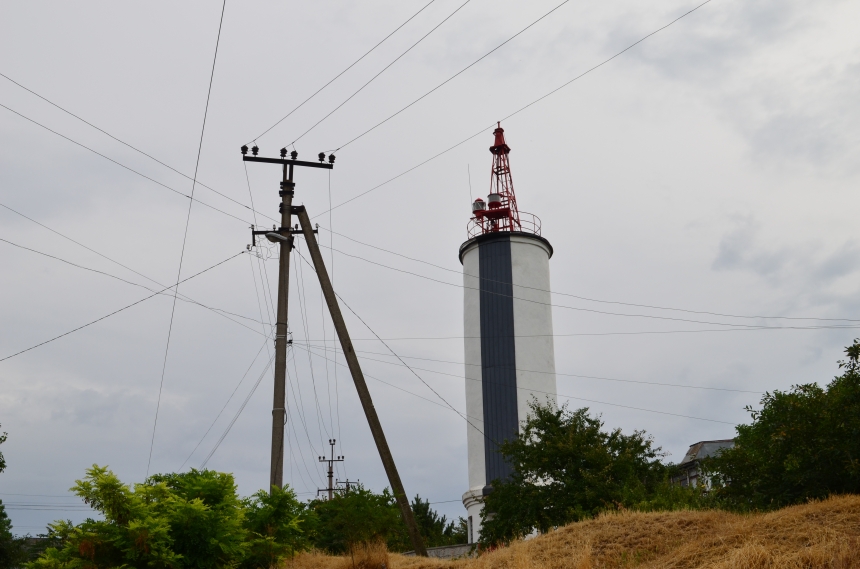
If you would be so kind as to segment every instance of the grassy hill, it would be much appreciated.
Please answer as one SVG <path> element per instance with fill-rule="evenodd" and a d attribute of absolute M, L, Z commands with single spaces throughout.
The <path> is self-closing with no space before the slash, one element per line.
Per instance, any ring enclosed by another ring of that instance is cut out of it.
<path fill-rule="evenodd" d="M 545 535 L 492 552 L 475 559 L 452 561 L 407 557 L 376 550 L 355 555 L 356 566 L 368 569 L 384 566 L 388 569 L 583 569 L 634 567 L 641 568 L 705 569 L 824 568 L 844 569 L 860 567 L 860 496 L 850 495 L 787 508 L 772 513 L 741 515 L 718 511 L 689 511 L 658 513 L 611 513 L 588 521 L 572 524 Z M 304 554 L 287 563 L 288 569 L 346 569 L 353 566 L 353 559 L 315 554 Z"/>

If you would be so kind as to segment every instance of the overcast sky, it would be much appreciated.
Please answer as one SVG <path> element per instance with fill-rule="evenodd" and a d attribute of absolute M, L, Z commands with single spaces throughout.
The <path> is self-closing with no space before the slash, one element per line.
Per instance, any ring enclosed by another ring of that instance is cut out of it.
<path fill-rule="evenodd" d="M 860 322 L 860 245 L 857 234 L 860 133 L 860 4 L 844 1 L 715 0 L 505 122 L 518 204 L 543 220 L 543 234 L 552 244 L 553 322 L 560 401 L 601 414 L 608 428 L 644 429 L 678 462 L 692 442 L 731 437 L 764 391 L 829 380 Z M 492 125 L 698 6 L 699 1 L 568 2 L 477 64 L 377 129 L 337 151 L 335 170 L 297 170 L 296 198 L 316 218 L 336 289 L 349 306 L 455 408 L 464 409 L 461 267 L 457 257 L 470 213 L 470 199 L 488 193 Z M 188 211 L 192 181 L 137 153 L 0 76 L 0 158 L 0 303 L 0 359 L 143 299 L 176 279 Z M 380 46 L 266 135 L 258 136 L 426 5 L 423 1 L 346 3 L 227 2 L 198 167 L 200 184 L 194 190 L 181 275 L 186 278 L 246 250 L 251 222 L 267 226 L 277 214 L 278 167 L 242 163 L 238 147 L 256 138 L 263 155 L 275 156 L 462 5 L 462 0 L 436 0 Z M 0 73 L 190 177 L 194 173 L 221 10 L 215 2 L 5 2 L 0 20 Z M 0 362 L 0 412 L 8 470 L 0 478 L 0 493 L 18 533 L 37 533 L 56 518 L 83 519 L 86 513 L 67 490 L 90 464 L 108 465 L 129 483 L 145 478 L 173 301 L 162 294 L 39 348 Z M 269 332 L 278 262 L 243 254 L 181 285 L 174 317 L 150 472 L 201 466 L 251 393 L 251 398 L 206 466 L 234 473 L 244 496 L 268 484 L 272 385 Z M 295 343 L 289 365 L 289 457 L 284 478 L 306 499 L 325 483 L 318 457 L 331 437 L 346 459 L 338 473 L 378 491 L 388 485 L 348 373 L 334 364 L 333 331 L 312 273 L 296 256 L 291 279 L 290 323 Z M 526 2 L 471 0 L 342 107 L 295 143 L 301 160 L 340 147 L 432 89 L 555 7 L 560 0 Z M 465 513 L 458 499 L 467 488 L 465 422 L 397 360 L 349 310 L 343 308 L 407 492 L 429 498 L 450 519 Z M 465 143 L 382 186 L 378 186 L 480 131 Z M 374 189 L 328 214 L 325 210 Z"/>

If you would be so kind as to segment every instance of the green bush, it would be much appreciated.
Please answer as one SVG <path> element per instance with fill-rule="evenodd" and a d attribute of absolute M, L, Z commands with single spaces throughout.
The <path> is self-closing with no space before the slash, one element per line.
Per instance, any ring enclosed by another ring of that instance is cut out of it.
<path fill-rule="evenodd" d="M 342 554 L 351 552 L 358 544 L 385 541 L 391 551 L 403 551 L 411 548 L 405 528 L 401 520 L 401 514 L 393 496 L 387 488 L 379 495 L 357 484 L 345 492 L 335 494 L 331 500 L 314 500 L 310 506 L 316 514 L 316 526 L 313 538 L 315 546 L 334 554 Z"/>
<path fill-rule="evenodd" d="M 413 512 L 421 535 L 427 548 L 441 546 L 463 544 L 467 543 L 467 527 L 466 522 L 461 516 L 457 522 L 448 522 L 446 516 L 440 516 L 430 506 L 429 501 L 422 500 L 417 494 L 412 503 Z"/>
<path fill-rule="evenodd" d="M 824 389 L 815 383 L 793 386 L 789 392 L 776 391 L 763 395 L 760 410 L 746 409 L 751 412 L 752 424 L 737 426 L 736 446 L 705 462 L 705 466 L 715 482 L 715 495 L 727 507 L 740 510 L 753 509 L 771 509 L 842 493 L 860 493 L 860 341 L 854 340 L 853 345 L 846 348 L 848 360 L 838 362 L 844 374 L 835 377 Z"/>
<path fill-rule="evenodd" d="M 39 558 L 28 564 L 28 569 L 94 569 L 120 567 L 157 569 L 162 568 L 201 568 L 241 567 L 245 568 L 270 567 L 279 560 L 308 545 L 299 530 L 306 513 L 291 491 L 277 491 L 268 499 L 259 494 L 245 501 L 238 499 L 232 475 L 205 470 L 178 474 L 154 475 L 143 484 L 125 485 L 107 468 L 94 465 L 72 490 L 94 509 L 103 515 L 104 520 L 88 519 L 77 526 L 65 520 L 49 525 L 49 537 L 59 543 L 59 547 L 48 547 Z"/>
<path fill-rule="evenodd" d="M 664 455 L 643 430 L 626 435 L 619 429 L 604 431 L 602 421 L 597 417 L 589 416 L 587 408 L 570 411 L 567 407 L 541 406 L 533 401 L 530 414 L 517 437 L 500 444 L 500 451 L 513 467 L 513 473 L 509 480 L 492 481 L 492 492 L 486 496 L 482 519 L 481 542 L 485 546 L 508 542 L 536 531 L 545 532 L 557 527 L 592 516 L 602 511 L 621 508 L 643 510 L 701 507 L 705 497 L 698 490 L 671 486 L 669 480 L 673 469 L 659 461 Z"/>
<path fill-rule="evenodd" d="M 249 533 L 248 545 L 243 566 L 249 568 L 268 568 L 274 566 L 278 560 L 290 556 L 299 551 L 311 549 L 312 545 L 307 530 L 312 529 L 315 522 L 315 515 L 303 504 L 298 501 L 293 490 L 286 487 L 282 490 L 274 486 L 272 494 L 260 491 L 244 501 L 245 515 L 244 527 Z"/>

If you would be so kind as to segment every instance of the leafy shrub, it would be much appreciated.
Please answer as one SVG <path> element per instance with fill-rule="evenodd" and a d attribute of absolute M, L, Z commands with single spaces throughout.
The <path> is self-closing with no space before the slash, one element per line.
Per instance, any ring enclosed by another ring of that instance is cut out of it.
<path fill-rule="evenodd" d="M 384 541 L 391 551 L 402 551 L 409 547 L 409 540 L 401 520 L 400 511 L 392 494 L 387 488 L 379 495 L 357 484 L 345 492 L 335 494 L 332 500 L 314 500 L 310 506 L 316 514 L 316 527 L 313 539 L 316 547 L 335 554 L 350 553 L 357 545 Z"/>
<path fill-rule="evenodd" d="M 97 569 L 113 567 L 160 569 L 172 568 L 269 567 L 308 543 L 300 537 L 300 526 L 304 512 L 292 492 L 276 490 L 270 498 L 258 494 L 245 501 L 239 500 L 232 475 L 207 470 L 152 476 L 144 484 L 125 485 L 107 468 L 94 465 L 72 490 L 94 509 L 104 515 L 104 520 L 88 519 L 77 526 L 65 520 L 49 525 L 49 537 L 59 543 L 59 547 L 48 547 L 39 558 L 28 564 L 28 569 Z"/>
<path fill-rule="evenodd" d="M 848 360 L 838 362 L 844 373 L 836 377 L 824 388 L 814 383 L 793 386 L 789 392 L 776 391 L 764 394 L 759 411 L 747 407 L 752 417 L 752 424 L 738 426 L 735 446 L 708 460 L 705 465 L 717 483 L 715 495 L 728 507 L 736 509 L 770 509 L 842 493 L 860 493 L 860 341 L 854 340 L 853 345 L 846 348 Z"/>
<path fill-rule="evenodd" d="M 509 480 L 492 481 L 492 492 L 486 496 L 482 519 L 481 542 L 486 547 L 529 535 L 535 531 L 546 532 L 553 528 L 590 517 L 604 510 L 623 508 L 646 510 L 700 507 L 703 498 L 700 491 L 670 486 L 671 467 L 659 461 L 664 455 L 643 430 L 626 435 L 619 429 L 604 432 L 602 420 L 589 414 L 587 408 L 570 411 L 567 407 L 541 406 L 533 401 L 530 414 L 517 437 L 500 445 L 500 451 L 513 467 L 513 474 Z"/>

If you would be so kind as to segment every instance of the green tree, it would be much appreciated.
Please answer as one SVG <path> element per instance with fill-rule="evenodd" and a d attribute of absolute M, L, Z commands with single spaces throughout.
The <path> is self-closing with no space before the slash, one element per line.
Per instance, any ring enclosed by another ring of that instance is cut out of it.
<path fill-rule="evenodd" d="M 644 431 L 636 431 L 630 435 L 623 434 L 620 429 L 606 432 L 600 419 L 589 415 L 587 407 L 570 412 L 567 407 L 541 406 L 535 401 L 530 404 L 531 412 L 517 437 L 500 445 L 500 451 L 514 468 L 510 480 L 492 482 L 493 491 L 487 496 L 483 512 L 481 538 L 484 545 L 506 542 L 529 534 L 536 530 L 546 532 L 552 528 L 583 519 L 609 508 L 647 506 L 667 485 L 667 467 L 659 461 L 664 455 Z"/>
<path fill-rule="evenodd" d="M 793 386 L 789 392 L 776 391 L 763 395 L 760 410 L 746 409 L 751 413 L 752 424 L 737 426 L 736 446 L 707 461 L 705 465 L 716 483 L 716 495 L 730 507 L 741 509 L 771 509 L 805 501 L 811 498 L 823 498 L 832 494 L 860 492 L 860 340 L 855 339 L 852 345 L 846 348 L 847 361 L 838 362 L 843 372 L 823 388 L 813 383 Z"/>
<path fill-rule="evenodd" d="M 357 545 L 381 540 L 385 542 L 391 551 L 400 551 L 411 549 L 405 529 L 401 520 L 400 512 L 393 495 L 387 488 L 379 495 L 357 484 L 345 492 L 336 494 L 331 500 L 316 500 L 310 503 L 316 514 L 317 524 L 314 540 L 317 547 L 335 554 L 351 553 Z"/>
<path fill-rule="evenodd" d="M 430 503 L 417 495 L 412 502 L 412 507 L 415 518 L 426 547 L 432 547 L 448 545 L 463 544 L 467 543 L 467 532 L 465 519 L 461 518 L 456 522 L 448 522 L 446 516 L 441 516 L 430 507 Z"/>
<path fill-rule="evenodd" d="M 94 509 L 102 514 L 104 520 L 89 519 L 78 525 L 63 520 L 49 526 L 49 538 L 59 545 L 46 548 L 40 557 L 28 565 L 29 569 L 95 569 L 119 567 L 157 569 L 270 567 L 296 550 L 295 533 L 299 531 L 295 503 L 295 498 L 291 491 L 276 491 L 270 501 L 259 494 L 244 502 L 238 498 L 233 475 L 205 470 L 152 476 L 144 483 L 131 486 L 122 483 L 117 476 L 106 468 L 94 465 L 72 490 Z"/>
<path fill-rule="evenodd" d="M 4 472 L 6 468 L 7 464 L 2 451 L 0 451 L 0 473 Z M 8 437 L 8 433 L 4 432 L 0 436 L 0 444 L 5 443 Z"/>
<path fill-rule="evenodd" d="M 0 501 L 0 569 L 9 569 L 20 566 L 18 565 L 27 559 L 27 553 L 25 545 L 26 538 L 17 538 L 13 535 L 11 520 L 9 519 L 1 499 Z M 0 454 L 0 473 L 5 471 L 7 464 L 1 451 Z M 8 435 L 5 431 L 0 436 L 0 444 L 6 443 Z"/>
<path fill-rule="evenodd" d="M 280 559 L 292 556 L 295 552 L 311 548 L 310 535 L 303 529 L 315 527 L 315 513 L 298 501 L 293 490 L 274 487 L 270 494 L 262 490 L 244 500 L 245 514 L 244 526 L 249 535 L 248 548 L 242 566 L 251 569 L 275 567 Z"/>
<path fill-rule="evenodd" d="M 15 538 L 12 532 L 12 524 L 5 511 L 5 508 L 0 499 L 0 569 L 10 569 L 18 567 L 27 559 L 27 551 L 25 547 L 25 538 Z"/>
<path fill-rule="evenodd" d="M 232 475 L 208 470 L 198 471 L 193 468 L 190 472 L 151 476 L 146 485 L 155 488 L 162 484 L 170 490 L 170 494 L 164 500 L 152 502 L 168 522 L 172 548 L 178 554 L 182 556 L 184 567 L 199 569 L 228 566 L 234 560 L 242 558 L 242 551 L 246 536 L 243 524 L 244 514 Z"/>

